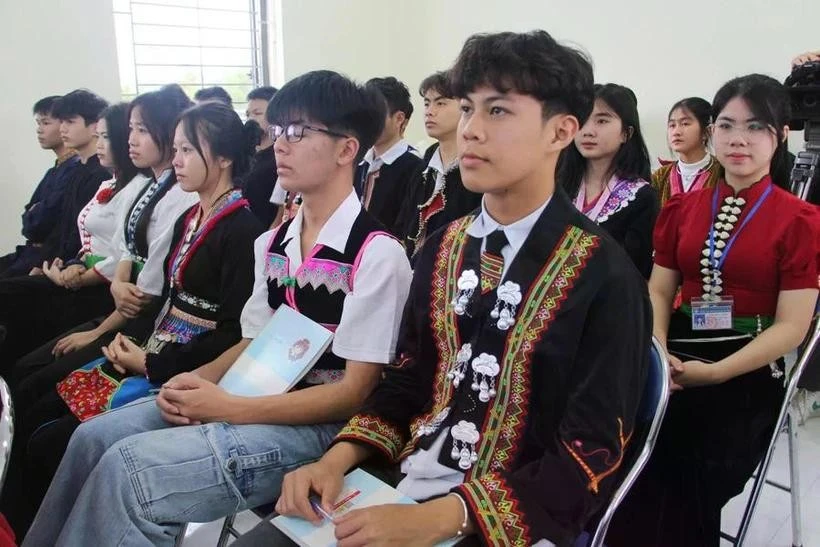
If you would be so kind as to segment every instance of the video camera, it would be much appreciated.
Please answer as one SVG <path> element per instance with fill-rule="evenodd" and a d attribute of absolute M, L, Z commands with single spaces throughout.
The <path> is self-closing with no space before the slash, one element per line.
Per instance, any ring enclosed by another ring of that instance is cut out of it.
<path fill-rule="evenodd" d="M 814 61 L 794 67 L 791 73 L 784 83 L 790 94 L 792 113 L 792 119 L 789 123 L 790 130 L 804 130 L 805 149 L 797 154 L 791 175 L 791 191 L 800 198 L 816 205 L 820 204 L 820 62 Z"/>

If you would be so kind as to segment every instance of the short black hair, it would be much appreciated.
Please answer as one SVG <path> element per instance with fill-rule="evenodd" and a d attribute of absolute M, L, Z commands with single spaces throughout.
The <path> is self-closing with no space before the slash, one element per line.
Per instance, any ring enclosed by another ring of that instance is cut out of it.
<path fill-rule="evenodd" d="M 708 128 L 711 122 L 711 104 L 705 99 L 698 97 L 689 97 L 680 100 L 673 104 L 668 113 L 668 120 L 671 119 L 672 115 L 676 110 L 680 109 L 691 115 L 699 124 L 704 135 L 708 134 Z"/>
<path fill-rule="evenodd" d="M 250 91 L 247 95 L 246 100 L 249 102 L 253 100 L 264 100 L 269 102 L 275 95 L 278 91 L 278 89 L 272 86 L 261 86 Z"/>
<path fill-rule="evenodd" d="M 86 89 L 77 89 L 63 96 L 57 101 L 53 108 L 52 115 L 61 120 L 67 120 L 77 116 L 81 116 L 87 126 L 98 121 L 104 109 L 109 105 L 105 99 Z"/>
<path fill-rule="evenodd" d="M 373 78 L 366 82 L 366 87 L 374 89 L 380 93 L 385 98 L 388 109 L 388 113 L 392 115 L 397 112 L 403 112 L 408 121 L 412 115 L 414 109 L 411 101 L 409 89 L 405 84 L 394 77 L 390 76 L 386 77 Z"/>
<path fill-rule="evenodd" d="M 514 91 L 520 94 L 532 96 L 543 104 L 544 117 L 560 113 L 574 115 L 582 125 L 592 112 L 594 101 L 594 82 L 593 69 L 589 58 L 579 50 L 560 44 L 549 34 L 541 29 L 525 33 L 504 32 L 493 34 L 476 34 L 467 39 L 450 73 L 450 79 L 455 97 L 463 98 L 481 86 L 488 86 L 502 92 Z"/>
<path fill-rule="evenodd" d="M 221 102 L 229 106 L 233 107 L 233 102 L 231 97 L 225 89 L 219 86 L 214 86 L 212 87 L 202 88 L 195 93 L 194 99 L 197 101 L 207 101 L 212 100 Z"/>
<path fill-rule="evenodd" d="M 52 96 L 48 96 L 41 99 L 36 102 L 33 107 L 33 115 L 52 116 L 53 114 L 54 107 L 61 96 L 57 95 Z"/>
<path fill-rule="evenodd" d="M 359 141 L 359 151 L 356 164 L 363 158 L 367 150 L 371 148 L 383 130 L 386 108 L 384 98 L 373 90 L 360 85 L 340 74 L 329 70 L 320 70 L 306 73 L 286 83 L 268 104 L 266 116 L 269 123 L 280 125 L 301 121 L 322 123 L 330 130 L 352 136 Z"/>
<path fill-rule="evenodd" d="M 456 96 L 453 91 L 450 79 L 450 75 L 449 71 L 440 71 L 432 74 L 423 79 L 419 87 L 419 93 L 422 97 L 430 90 L 437 91 L 442 97 L 449 98 L 455 98 Z"/>

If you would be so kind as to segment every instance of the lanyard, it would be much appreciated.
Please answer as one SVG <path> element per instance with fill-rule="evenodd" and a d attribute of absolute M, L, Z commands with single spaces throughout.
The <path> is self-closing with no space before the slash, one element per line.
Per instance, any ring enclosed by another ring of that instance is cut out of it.
<path fill-rule="evenodd" d="M 756 214 L 764 202 L 772 192 L 772 187 L 770 182 L 769 185 L 752 207 L 737 230 L 731 236 L 716 265 L 714 261 L 716 229 L 715 226 L 718 209 L 719 187 L 716 186 L 713 193 L 712 208 L 712 224 L 709 235 L 709 253 L 710 265 L 715 270 L 720 271 L 729 253 L 737 238 L 749 222 Z M 715 284 L 714 278 L 711 284 Z"/>

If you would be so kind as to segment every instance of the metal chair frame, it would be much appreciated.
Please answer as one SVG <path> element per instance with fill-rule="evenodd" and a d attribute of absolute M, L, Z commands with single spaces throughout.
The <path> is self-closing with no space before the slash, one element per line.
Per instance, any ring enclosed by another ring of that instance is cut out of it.
<path fill-rule="evenodd" d="M 9 464 L 14 433 L 13 406 L 10 390 L 5 380 L 0 376 L 0 400 L 2 403 L 2 411 L 0 414 L 0 491 L 1 493 Z"/>
<path fill-rule="evenodd" d="M 609 525 L 617 509 L 624 499 L 635 482 L 648 461 L 656 443 L 667 407 L 670 391 L 669 366 L 666 354 L 659 342 L 653 337 L 652 344 L 652 367 L 659 367 L 658 376 L 661 381 L 661 388 L 655 406 L 652 420 L 646 438 L 642 447 L 631 467 L 613 495 L 595 531 L 590 547 L 603 547 Z M 647 381 L 651 381 L 651 376 Z"/>
<path fill-rule="evenodd" d="M 590 547 L 601 547 L 603 543 L 610 522 L 616 510 L 648 461 L 658 436 L 668 400 L 670 387 L 668 369 L 668 361 L 665 353 L 658 341 L 653 338 L 651 350 L 653 355 L 652 362 L 652 367 L 658 367 L 657 375 L 661 380 L 661 386 L 654 407 L 652 419 L 646 439 L 642 448 L 631 468 L 613 496 L 598 526 Z M 241 535 L 234 527 L 236 514 L 230 514 L 224 520 L 222 528 L 216 547 L 225 547 L 230 538 L 237 538 Z M 184 534 L 184 528 L 177 539 L 176 547 L 181 547 Z"/>
<path fill-rule="evenodd" d="M 795 419 L 793 415 L 792 402 L 797 390 L 797 385 L 802 374 L 810 361 L 820 342 L 820 316 L 816 315 L 810 335 L 802 350 L 789 378 L 775 429 L 766 452 L 753 478 L 753 486 L 735 536 L 722 531 L 720 536 L 736 547 L 742 547 L 747 536 L 764 484 L 773 486 L 790 494 L 791 507 L 792 547 L 802 547 L 802 512 L 800 496 L 800 486 L 798 452 L 798 433 Z M 787 432 L 790 475 L 790 484 L 787 486 L 766 478 L 781 431 Z"/>

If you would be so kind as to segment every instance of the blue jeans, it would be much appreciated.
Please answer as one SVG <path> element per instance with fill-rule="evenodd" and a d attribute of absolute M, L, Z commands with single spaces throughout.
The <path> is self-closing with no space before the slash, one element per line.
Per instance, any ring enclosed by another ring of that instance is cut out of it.
<path fill-rule="evenodd" d="M 81 425 L 74 434 L 44 501 L 23 545 L 29 547 L 96 545 L 108 547 L 121 547 L 173 545 L 181 523 L 211 521 L 238 511 L 273 502 L 279 496 L 283 474 L 321 457 L 343 423 L 304 426 L 207 424 L 199 426 L 172 427 L 163 420 L 152 397 L 97 417 Z"/>

